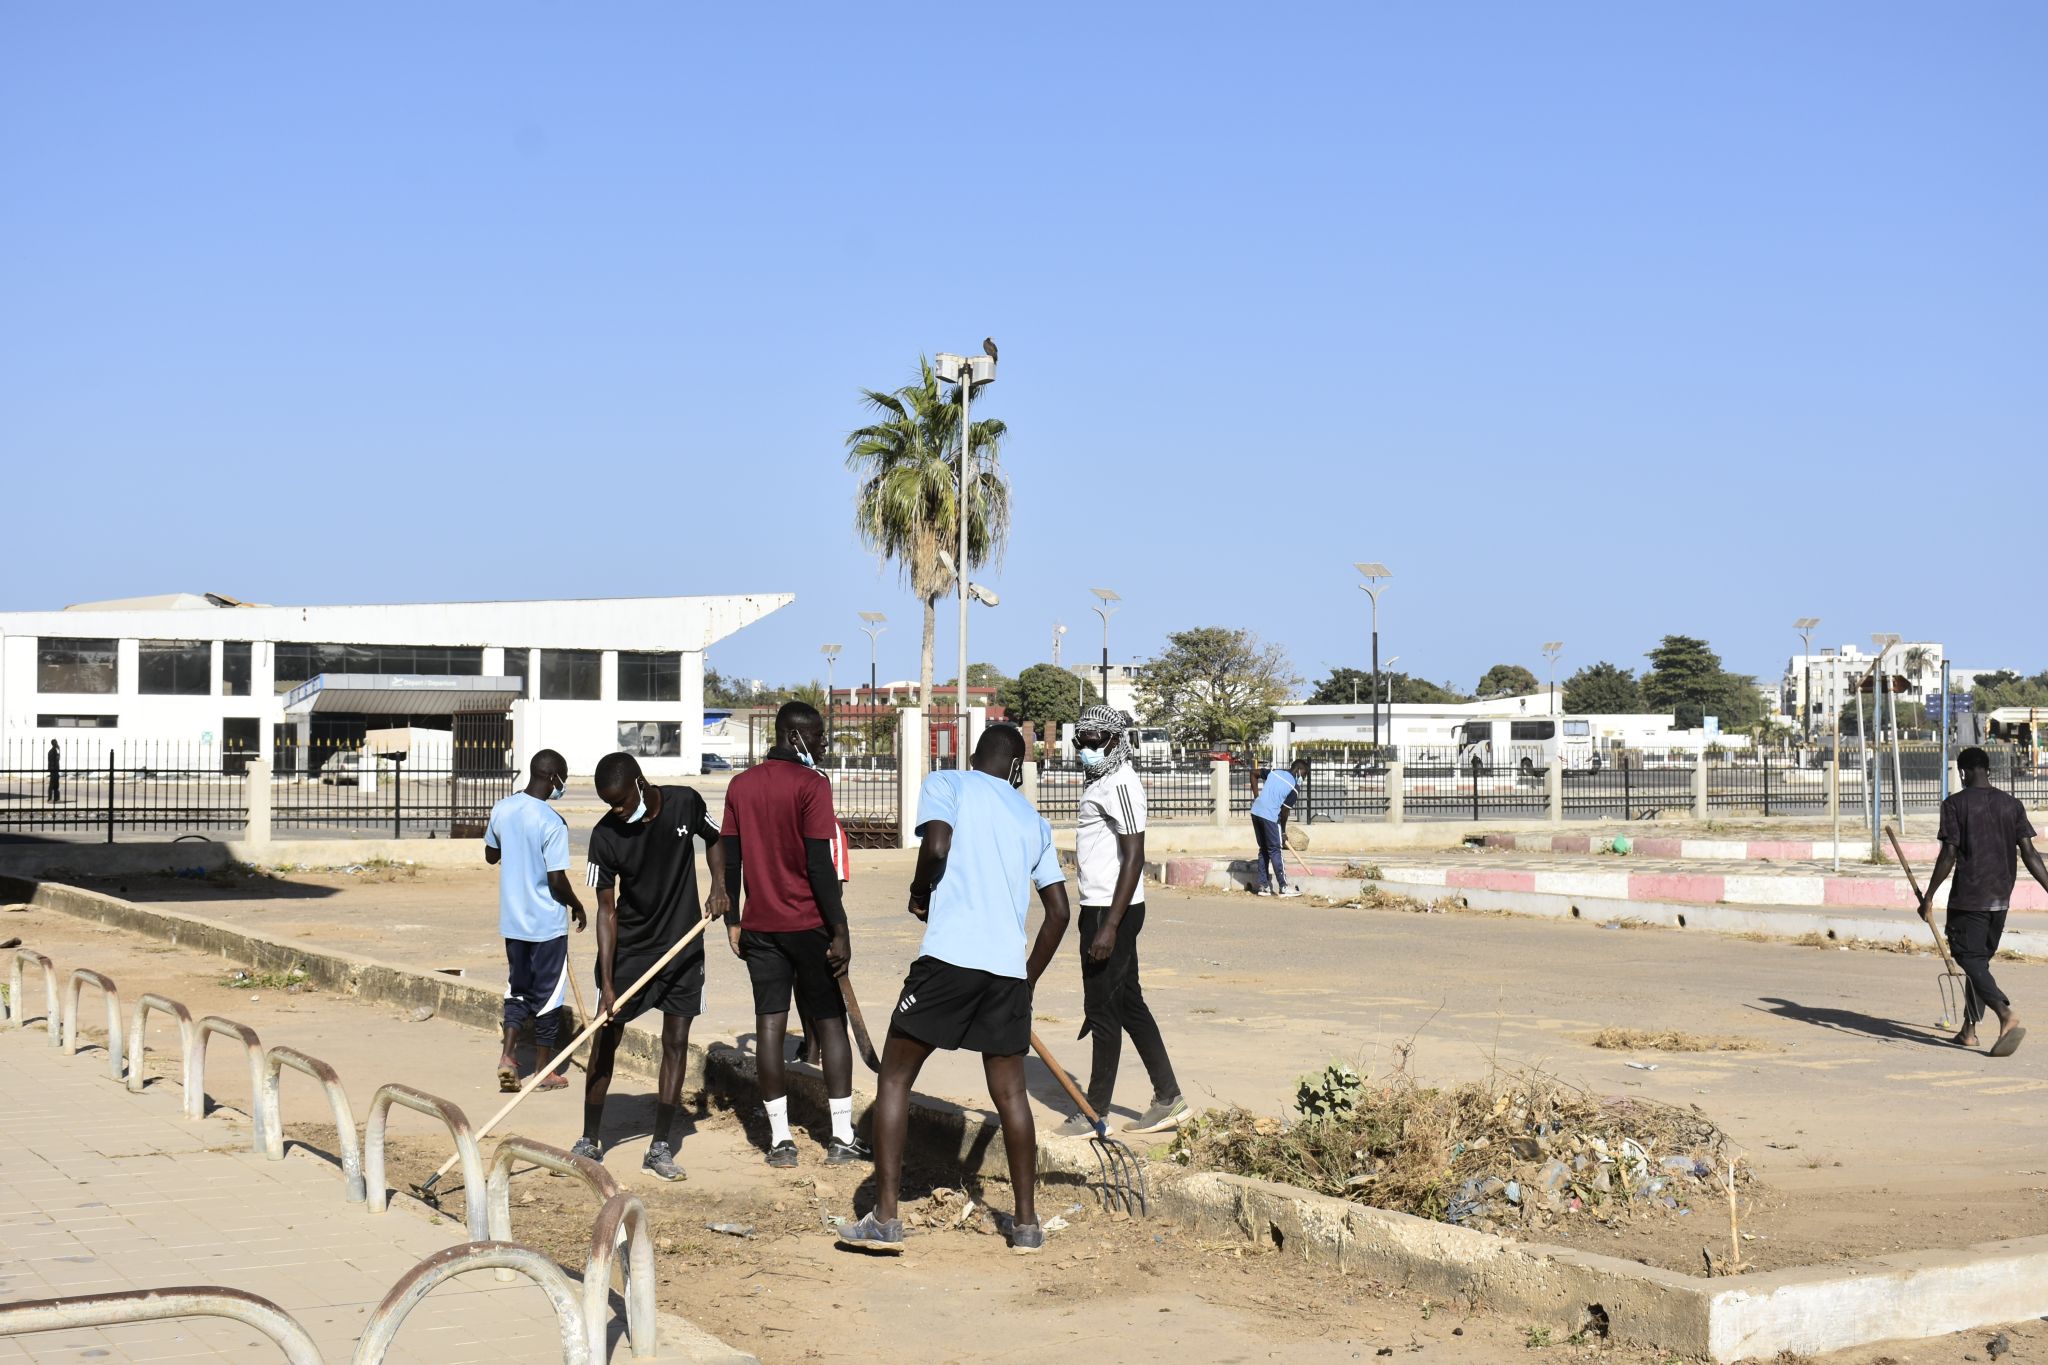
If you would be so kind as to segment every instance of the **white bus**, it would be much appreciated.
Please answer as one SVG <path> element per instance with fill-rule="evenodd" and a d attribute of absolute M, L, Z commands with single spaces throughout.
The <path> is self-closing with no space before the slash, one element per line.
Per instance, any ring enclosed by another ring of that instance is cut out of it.
<path fill-rule="evenodd" d="M 1526 775 L 1541 772 L 1558 763 L 1567 772 L 1598 772 L 1601 762 L 1589 718 L 1557 716 L 1532 719 L 1497 718 L 1469 720 L 1455 727 L 1458 766 L 1463 767 L 1511 767 Z"/>

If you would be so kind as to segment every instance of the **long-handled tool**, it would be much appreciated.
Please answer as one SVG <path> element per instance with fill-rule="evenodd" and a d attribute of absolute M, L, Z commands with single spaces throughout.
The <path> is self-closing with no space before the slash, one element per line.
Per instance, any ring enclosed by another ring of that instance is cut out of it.
<path fill-rule="evenodd" d="M 1938 979 L 1942 1009 L 1941 1028 L 1960 1027 L 1966 1018 L 1963 1003 L 1968 997 L 1968 982 L 1954 961 L 1940 931 L 1935 929 L 1930 915 L 1926 920 L 1946 970 Z M 1896 832 L 1888 826 L 1885 831 L 1917 901 L 1922 899 L 1921 888 L 1908 862 Z"/>
<path fill-rule="evenodd" d="M 703 934 L 712 919 L 705 915 L 630 986 L 616 997 L 612 1008 L 592 1021 L 544 1066 L 537 1068 L 518 1093 L 473 1134 L 479 1143 L 519 1104 L 537 1089 L 554 1068 L 615 1017 L 622 1007 L 661 972 L 690 944 Z M 414 1194 L 429 1204 L 439 1204 L 434 1188 L 455 1164 L 459 1154 L 451 1154 L 427 1180 L 412 1187 Z"/>
<path fill-rule="evenodd" d="M 839 980 L 840 992 L 848 1013 L 848 1018 L 855 1042 L 864 1061 L 872 1071 L 879 1073 L 881 1069 L 880 1059 L 871 1041 L 865 1021 L 848 976 L 841 976 Z"/>
<path fill-rule="evenodd" d="M 1091 1141 L 1098 1163 L 1098 1192 L 1105 1206 L 1113 1206 L 1141 1215 L 1149 1214 L 1149 1189 L 1142 1160 L 1126 1143 L 1109 1136 L 1106 1123 L 1089 1104 L 1082 1092 L 1035 1032 L 1031 1034 L 1032 1047 L 1095 1130 Z"/>

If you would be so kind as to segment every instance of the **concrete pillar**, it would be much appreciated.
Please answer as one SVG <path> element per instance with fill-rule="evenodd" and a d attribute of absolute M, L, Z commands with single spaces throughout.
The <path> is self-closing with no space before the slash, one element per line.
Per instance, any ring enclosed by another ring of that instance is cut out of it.
<path fill-rule="evenodd" d="M 1034 808 L 1038 807 L 1040 788 L 1040 770 L 1039 763 L 1035 757 L 1026 759 L 1023 766 L 1021 792 Z"/>
<path fill-rule="evenodd" d="M 1825 790 L 1824 814 L 1831 819 L 1838 813 L 1839 803 L 1839 793 L 1834 765 L 1832 761 L 1821 771 Z"/>
<path fill-rule="evenodd" d="M 1546 768 L 1546 795 L 1549 821 L 1553 824 L 1561 824 L 1564 819 L 1563 790 L 1563 766 L 1561 762 L 1553 762 Z"/>
<path fill-rule="evenodd" d="M 1387 765 L 1385 781 L 1387 798 L 1387 823 L 1395 825 L 1403 824 L 1405 817 L 1405 764 L 1399 760 Z"/>
<path fill-rule="evenodd" d="M 1694 777 L 1694 819 L 1704 822 L 1708 819 L 1708 760 L 1704 748 L 1696 755 L 1696 765 Z"/>
<path fill-rule="evenodd" d="M 1290 722 L 1283 720 L 1276 720 L 1272 726 L 1270 738 L 1272 749 L 1271 766 L 1275 769 L 1287 767 L 1291 760 L 1291 741 L 1292 727 Z"/>
<path fill-rule="evenodd" d="M 268 760 L 259 757 L 249 761 L 245 769 L 244 788 L 248 818 L 245 839 L 254 844 L 268 844 L 273 838 L 271 766 Z"/>
<path fill-rule="evenodd" d="M 918 841 L 914 833 L 918 796 L 925 776 L 929 741 L 925 714 L 920 707 L 902 707 L 897 711 L 898 801 L 900 817 L 899 848 L 916 848 Z"/>
<path fill-rule="evenodd" d="M 1227 760 L 1217 759 L 1211 761 L 1211 794 L 1213 823 L 1219 827 L 1227 827 L 1232 823 L 1231 800 L 1231 781 L 1233 764 Z"/>
<path fill-rule="evenodd" d="M 970 706 L 966 723 L 965 752 L 971 757 L 987 724 L 987 707 Z"/>

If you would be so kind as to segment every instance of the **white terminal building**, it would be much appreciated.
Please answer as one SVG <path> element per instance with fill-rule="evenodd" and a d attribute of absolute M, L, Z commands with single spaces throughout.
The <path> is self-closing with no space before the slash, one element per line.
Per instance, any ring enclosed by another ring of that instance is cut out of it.
<path fill-rule="evenodd" d="M 361 744 L 367 732 L 402 728 L 476 735 L 508 749 L 516 765 L 544 746 L 562 751 L 573 774 L 590 774 L 600 756 L 621 748 L 637 754 L 651 776 L 696 774 L 704 747 L 703 665 L 705 649 L 795 600 L 791 594 L 339 606 L 257 606 L 217 594 L 177 594 L 74 605 L 58 611 L 0 613 L 0 738 L 11 756 L 45 749 L 53 738 L 67 751 L 114 748 L 125 742 L 172 743 L 218 752 L 224 763 L 259 756 L 281 770 L 316 768 L 326 755 Z"/>

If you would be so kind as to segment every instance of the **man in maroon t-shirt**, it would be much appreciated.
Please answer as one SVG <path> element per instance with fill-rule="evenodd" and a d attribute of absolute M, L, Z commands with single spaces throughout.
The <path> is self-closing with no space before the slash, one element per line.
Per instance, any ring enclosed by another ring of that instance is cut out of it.
<path fill-rule="evenodd" d="M 852 1119 L 852 1058 L 839 982 L 850 960 L 850 946 L 833 846 L 837 830 L 830 780 L 813 766 L 824 745 L 824 724 L 815 707 L 790 701 L 776 715 L 776 743 L 763 763 L 735 777 L 727 791 L 720 837 L 727 890 L 733 906 L 727 921 L 732 951 L 747 963 L 755 994 L 758 1081 L 771 1131 L 767 1165 L 797 1167 L 800 1158 L 789 1129 L 785 1080 L 785 1039 L 793 994 L 821 1047 L 831 1120 L 828 1165 L 868 1159 L 870 1153 L 854 1134 Z"/>

